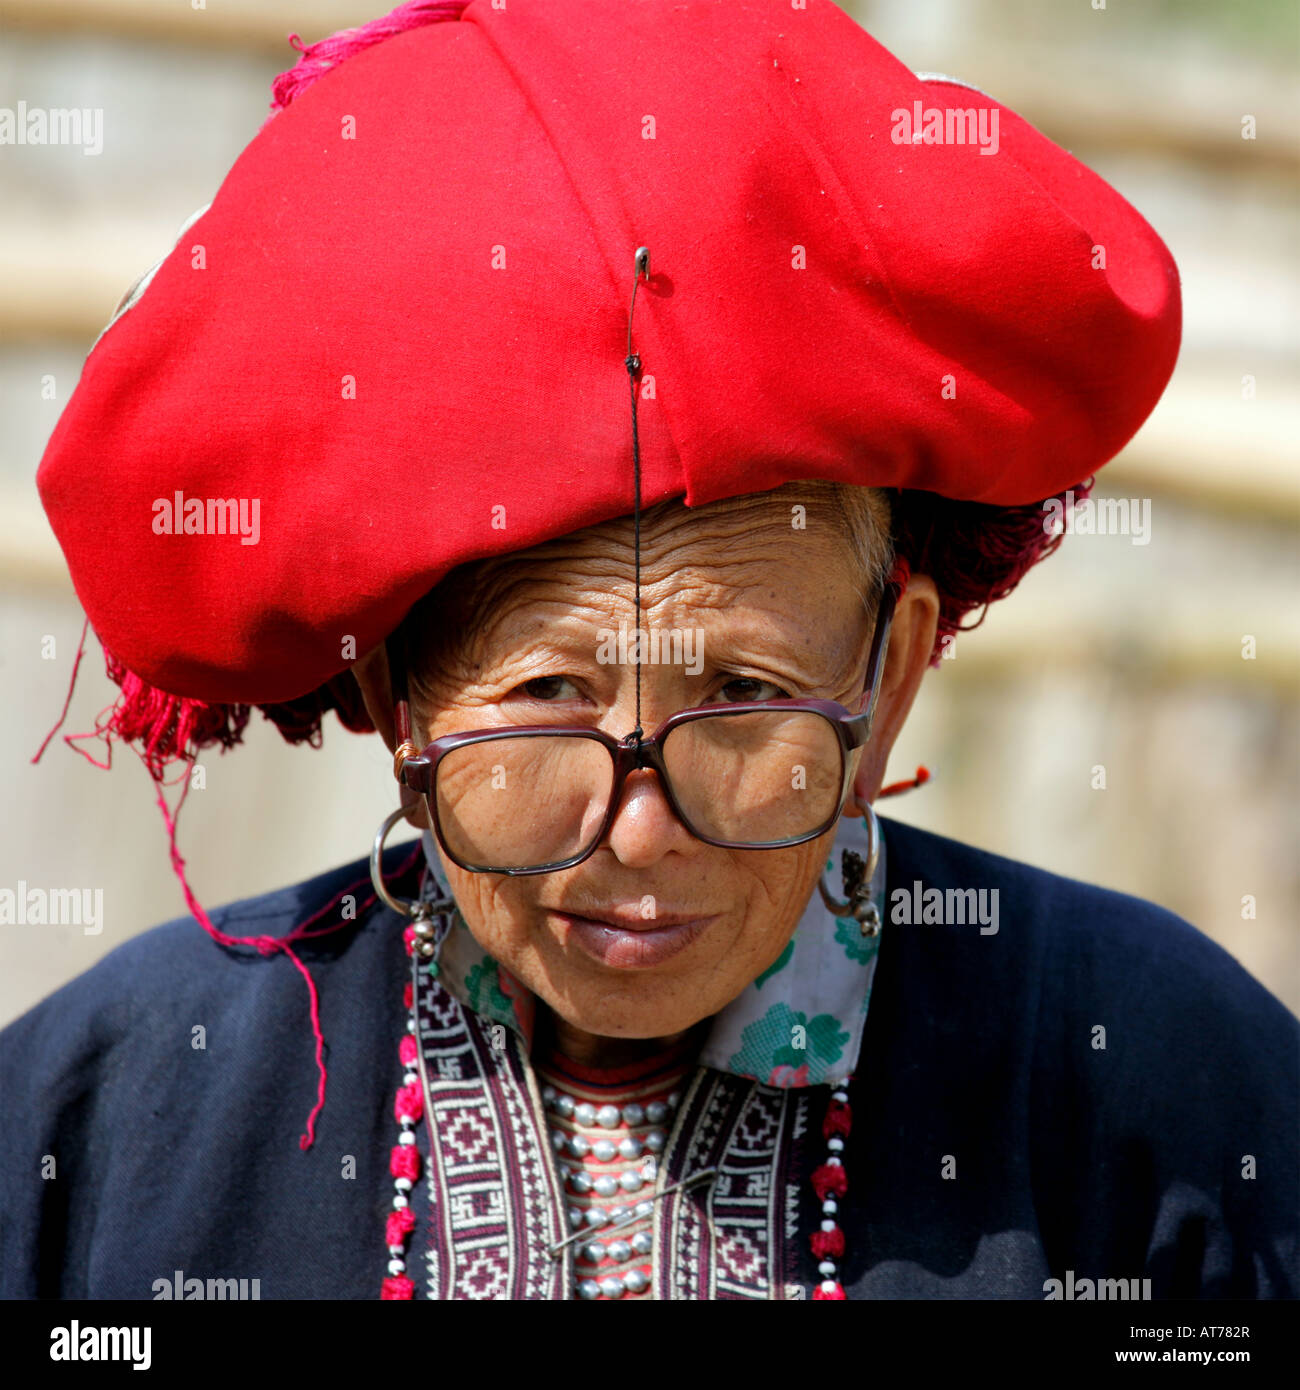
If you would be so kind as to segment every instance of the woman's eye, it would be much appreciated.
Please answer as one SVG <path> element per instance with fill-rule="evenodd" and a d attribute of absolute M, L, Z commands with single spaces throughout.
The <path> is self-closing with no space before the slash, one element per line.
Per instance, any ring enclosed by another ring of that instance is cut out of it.
<path fill-rule="evenodd" d="M 551 701 L 565 696 L 565 686 L 571 696 L 578 694 L 569 678 L 558 676 L 543 676 L 525 682 L 519 689 L 531 698 L 543 701 Z"/>
<path fill-rule="evenodd" d="M 722 699 L 736 702 L 755 702 L 786 698 L 790 698 L 787 691 L 771 682 L 751 677 L 733 677 L 721 689 Z"/>

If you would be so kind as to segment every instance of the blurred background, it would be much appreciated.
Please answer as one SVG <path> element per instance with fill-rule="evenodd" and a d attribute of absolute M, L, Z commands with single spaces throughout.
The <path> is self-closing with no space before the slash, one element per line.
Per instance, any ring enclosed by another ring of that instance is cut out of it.
<path fill-rule="evenodd" d="M 1300 26 L 1288 0 L 1056 0 L 845 0 L 843 7 L 911 68 L 965 79 L 1015 110 L 1125 193 L 1168 243 L 1182 271 L 1186 338 L 1171 389 L 1131 446 L 1101 473 L 1095 496 L 1150 499 L 1150 537 L 1074 534 L 929 675 L 891 765 L 891 779 L 930 767 L 932 782 L 879 807 L 887 815 L 1062 874 L 1155 900 L 1210 934 L 1290 1007 L 1300 1012 L 1299 721 L 1300 651 L 1300 275 L 1297 268 Z M 0 729 L 0 887 L 102 887 L 105 930 L 0 925 L 0 1025 L 136 932 L 185 912 L 151 785 L 136 757 L 120 749 L 113 773 L 100 772 L 55 740 L 39 767 L 29 763 L 63 704 L 83 618 L 33 485 L 36 464 L 93 341 L 127 287 L 172 246 L 182 221 L 208 201 L 267 113 L 271 77 L 296 62 L 287 34 L 311 41 L 384 12 L 381 0 L 0 0 L 0 106 L 104 108 L 104 149 L 0 145 L 0 660 L 6 716 Z M 246 744 L 229 755 L 205 754 L 206 789 L 191 793 L 180 827 L 192 885 L 207 906 L 273 889 L 361 857 L 393 799 L 390 758 L 376 737 L 353 737 L 329 718 L 323 749 L 289 748 L 255 715 Z M 64 732 L 87 730 L 115 693 L 92 638 Z"/>

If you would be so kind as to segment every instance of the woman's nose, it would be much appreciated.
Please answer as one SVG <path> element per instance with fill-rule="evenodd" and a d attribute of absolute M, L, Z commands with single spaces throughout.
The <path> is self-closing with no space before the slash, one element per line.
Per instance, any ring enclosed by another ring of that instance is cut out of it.
<path fill-rule="evenodd" d="M 612 824 L 604 842 L 627 868 L 650 867 L 667 853 L 687 851 L 693 845 L 702 845 L 686 828 L 674 813 L 657 774 L 651 769 L 639 769 L 629 774 L 624 784 Z"/>

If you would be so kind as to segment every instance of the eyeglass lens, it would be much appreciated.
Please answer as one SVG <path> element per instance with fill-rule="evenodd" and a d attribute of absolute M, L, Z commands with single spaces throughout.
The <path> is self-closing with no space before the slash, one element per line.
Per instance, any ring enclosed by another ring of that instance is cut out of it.
<path fill-rule="evenodd" d="M 542 735 L 484 740 L 452 750 L 438 762 L 433 795 L 443 839 L 453 858 L 466 866 L 506 869 L 534 868 L 573 859 L 595 845 L 605 820 L 614 783 L 614 763 L 608 748 L 593 739 Z M 827 718 L 809 711 L 747 711 L 687 721 L 671 729 L 663 744 L 664 763 L 682 817 L 694 834 L 739 847 L 776 845 L 805 836 L 826 823 L 837 809 L 844 772 L 839 736 Z"/>

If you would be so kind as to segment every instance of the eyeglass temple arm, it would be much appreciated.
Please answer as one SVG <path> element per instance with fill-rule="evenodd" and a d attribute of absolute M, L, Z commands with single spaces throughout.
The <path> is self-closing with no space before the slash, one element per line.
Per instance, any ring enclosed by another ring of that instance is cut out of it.
<path fill-rule="evenodd" d="M 412 742 L 412 725 L 409 701 L 406 655 L 401 625 L 385 640 L 394 713 L 395 752 L 394 757 L 394 773 L 399 782 L 403 782 L 402 771 L 405 761 L 419 752 Z"/>
<path fill-rule="evenodd" d="M 908 576 L 896 566 L 885 585 L 878 608 L 875 629 L 865 677 L 869 703 L 863 713 L 861 742 L 865 744 L 870 736 L 880 692 L 880 683 L 896 603 L 906 586 Z"/>

